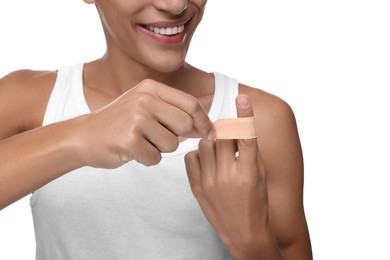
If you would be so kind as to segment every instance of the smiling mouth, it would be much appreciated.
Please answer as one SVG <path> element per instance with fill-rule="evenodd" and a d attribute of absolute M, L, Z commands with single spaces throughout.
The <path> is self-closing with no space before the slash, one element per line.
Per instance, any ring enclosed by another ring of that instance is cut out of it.
<path fill-rule="evenodd" d="M 187 19 L 187 20 L 180 23 L 171 24 L 167 23 L 144 24 L 143 27 L 147 30 L 158 35 L 169 36 L 173 36 L 178 35 L 184 32 L 185 32 L 187 26 L 192 19 Z"/>
<path fill-rule="evenodd" d="M 162 27 L 150 26 L 146 25 L 145 28 L 152 32 L 157 33 L 155 34 L 165 35 L 169 36 L 178 34 L 184 31 L 185 25 L 184 23 L 183 25 L 168 27 Z"/>

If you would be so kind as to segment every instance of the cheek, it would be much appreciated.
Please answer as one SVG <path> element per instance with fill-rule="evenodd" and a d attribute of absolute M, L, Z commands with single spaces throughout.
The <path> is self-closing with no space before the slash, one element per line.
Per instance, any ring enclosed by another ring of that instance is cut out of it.
<path fill-rule="evenodd" d="M 204 9 L 207 2 L 207 0 L 189 0 L 189 2 L 190 2 L 197 6 L 198 8 L 202 10 Z"/>
<path fill-rule="evenodd" d="M 144 5 L 144 1 L 134 0 L 94 0 L 99 2 L 98 4 L 102 6 L 103 4 L 106 8 L 110 8 L 111 7 L 113 9 L 121 10 L 124 12 L 130 12 L 136 10 L 140 8 L 140 6 Z"/>
<path fill-rule="evenodd" d="M 96 3 L 97 8 L 102 21 L 104 21 L 105 25 L 110 25 L 114 26 L 121 23 L 126 23 L 130 22 L 129 17 L 132 17 L 142 6 L 140 1 L 116 0 L 103 0 Z"/>
<path fill-rule="evenodd" d="M 196 2 L 198 4 L 203 6 L 206 5 L 207 1 L 208 0 L 191 0 L 189 1 Z"/>
<path fill-rule="evenodd" d="M 131 24 L 127 14 L 129 12 L 125 9 L 131 9 L 131 4 L 127 5 L 122 4 L 125 1 L 117 1 L 108 1 L 98 5 L 98 10 L 104 29 L 109 35 L 109 37 L 116 41 L 120 39 L 120 35 L 128 35 L 128 30 L 131 29 Z M 117 4 L 116 2 L 121 2 Z"/>

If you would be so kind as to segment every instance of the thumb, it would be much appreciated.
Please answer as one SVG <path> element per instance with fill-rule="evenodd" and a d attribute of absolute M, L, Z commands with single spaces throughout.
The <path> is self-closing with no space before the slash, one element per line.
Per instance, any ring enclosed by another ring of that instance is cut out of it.
<path fill-rule="evenodd" d="M 250 139 L 243 139 L 237 140 L 237 144 L 239 153 L 239 158 L 245 163 L 249 163 L 253 162 L 257 160 L 257 138 L 252 138 Z M 236 99 L 236 103 L 237 113 L 238 117 L 253 117 L 254 115 L 252 105 L 248 96 L 243 94 L 239 94 Z M 255 122 L 253 126 L 254 128 L 255 126 Z"/>

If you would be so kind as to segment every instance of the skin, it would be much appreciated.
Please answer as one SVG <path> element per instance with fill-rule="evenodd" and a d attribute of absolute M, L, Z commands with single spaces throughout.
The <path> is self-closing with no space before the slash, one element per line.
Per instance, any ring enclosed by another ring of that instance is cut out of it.
<path fill-rule="evenodd" d="M 104 56 L 85 65 L 83 78 L 85 97 L 92 113 L 41 128 L 47 102 L 56 79 L 56 71 L 18 71 L 11 73 L 0 80 L 0 185 L 0 210 L 55 179 L 75 169 L 85 166 L 104 168 L 115 168 L 133 159 L 147 166 L 158 164 L 161 159 L 161 152 L 173 152 L 181 140 L 191 137 L 202 137 L 199 149 L 186 155 L 186 167 L 191 188 L 205 215 L 235 259 L 312 259 L 310 240 L 303 207 L 303 158 L 294 114 L 288 104 L 274 95 L 241 84 L 236 102 L 238 115 L 242 117 L 255 115 L 258 138 L 246 140 L 215 140 L 212 124 L 207 116 L 214 92 L 214 76 L 184 62 L 193 32 L 201 20 L 206 4 L 206 0 L 190 0 L 186 9 L 182 12 L 185 0 L 95 0 L 84 0 L 90 4 L 95 4 L 100 15 L 107 41 L 107 50 Z M 144 25 L 159 22 L 186 21 L 191 18 L 190 22 L 186 25 L 187 35 L 180 44 L 161 44 L 145 36 Z M 237 149 L 240 156 L 235 156 Z"/>

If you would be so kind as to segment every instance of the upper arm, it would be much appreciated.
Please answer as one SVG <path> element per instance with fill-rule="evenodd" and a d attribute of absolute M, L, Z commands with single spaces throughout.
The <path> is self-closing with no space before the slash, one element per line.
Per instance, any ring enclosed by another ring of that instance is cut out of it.
<path fill-rule="evenodd" d="M 38 127 L 42 124 L 43 117 L 47 102 L 54 84 L 56 76 L 55 72 L 45 72 L 25 70 L 20 70 L 9 74 L 0 79 L 0 140 L 4 139 L 25 131 Z"/>
<path fill-rule="evenodd" d="M 310 258 L 311 250 L 309 235 L 303 207 L 303 187 L 304 177 L 303 156 L 294 114 L 290 106 L 283 100 L 260 90 L 242 86 L 240 89 L 241 93 L 247 94 L 251 99 L 256 120 L 259 148 L 266 172 L 266 179 L 268 191 L 269 203 L 269 218 L 272 229 L 278 244 L 286 255 L 301 255 L 301 259 Z"/>

